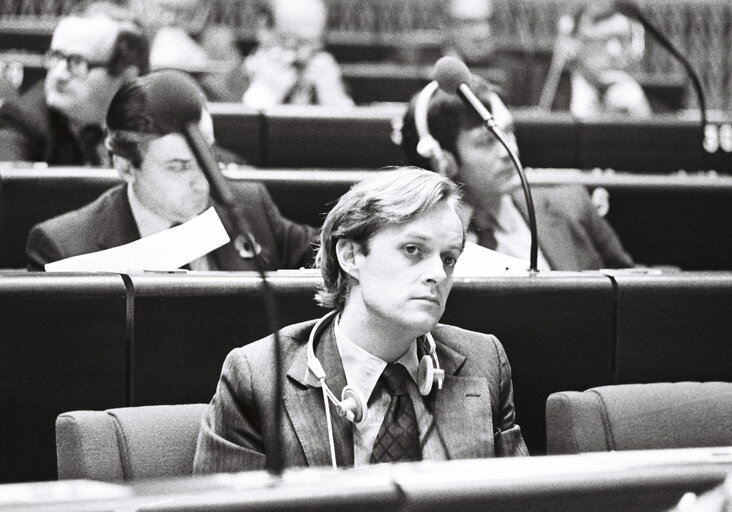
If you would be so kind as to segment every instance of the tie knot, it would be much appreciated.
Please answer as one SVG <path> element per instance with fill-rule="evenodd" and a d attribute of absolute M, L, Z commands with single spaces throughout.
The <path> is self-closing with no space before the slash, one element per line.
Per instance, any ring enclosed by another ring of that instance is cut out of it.
<path fill-rule="evenodd" d="M 382 373 L 380 380 L 390 393 L 393 396 L 408 395 L 407 386 L 408 379 L 411 378 L 407 370 L 403 365 L 396 363 L 388 363 Z"/>

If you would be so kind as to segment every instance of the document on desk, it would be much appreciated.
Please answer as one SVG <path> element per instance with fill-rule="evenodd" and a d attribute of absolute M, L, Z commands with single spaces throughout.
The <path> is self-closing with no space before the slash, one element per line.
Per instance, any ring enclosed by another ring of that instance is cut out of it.
<path fill-rule="evenodd" d="M 125 273 L 132 271 L 163 271 L 176 269 L 228 243 L 230 239 L 215 209 L 212 207 L 193 219 L 180 225 L 127 244 L 97 252 L 72 257 L 47 264 L 43 267 L 49 272 L 76 271 L 93 272 L 97 271 Z"/>
<path fill-rule="evenodd" d="M 471 277 L 503 275 L 516 272 L 524 273 L 529 269 L 530 261 L 503 254 L 498 252 L 478 245 L 472 242 L 466 242 L 463 252 L 459 258 L 455 267 L 453 276 L 458 277 Z"/>

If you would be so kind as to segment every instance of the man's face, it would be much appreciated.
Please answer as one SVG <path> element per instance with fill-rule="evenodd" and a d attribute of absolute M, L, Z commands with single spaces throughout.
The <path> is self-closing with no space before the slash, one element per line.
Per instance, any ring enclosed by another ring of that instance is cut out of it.
<path fill-rule="evenodd" d="M 490 59 L 495 50 L 495 45 L 491 29 L 492 3 L 487 0 L 451 0 L 449 7 L 449 33 L 450 43 L 459 56 L 468 63 L 480 63 Z"/>
<path fill-rule="evenodd" d="M 593 24 L 588 22 L 580 23 L 578 35 L 578 44 L 577 60 L 580 67 L 589 72 L 598 75 L 607 70 L 626 70 L 630 68 L 637 58 L 634 54 L 633 46 L 634 42 L 632 25 L 627 18 L 618 13 L 608 18 L 597 22 Z"/>
<path fill-rule="evenodd" d="M 131 182 L 136 196 L 145 206 L 172 223 L 182 223 L 192 219 L 206 209 L 209 203 L 209 185 L 183 135 L 173 133 L 152 140 L 145 149 L 140 169 L 132 169 Z M 201 131 L 208 142 L 213 142 L 212 125 L 205 121 L 209 116 L 205 113 L 200 124 Z"/>
<path fill-rule="evenodd" d="M 324 12 L 318 6 L 316 2 L 305 1 L 299 2 L 291 0 L 275 4 L 275 21 L 273 32 L 275 44 L 288 54 L 288 60 L 295 64 L 300 65 L 305 63 L 321 48 L 325 26 Z"/>
<path fill-rule="evenodd" d="M 355 255 L 356 281 L 349 293 L 346 308 L 354 306 L 363 312 L 370 322 L 374 322 L 398 337 L 414 338 L 432 330 L 442 316 L 453 282 L 453 269 L 463 246 L 463 227 L 459 217 L 451 205 L 443 201 L 416 219 L 405 224 L 388 226 L 378 231 L 368 242 L 368 255 L 360 251 Z"/>
<path fill-rule="evenodd" d="M 109 75 L 106 65 L 111 57 L 114 44 L 119 28 L 115 22 L 102 16 L 85 19 L 72 17 L 63 19 L 54 32 L 49 53 L 61 56 L 47 71 L 45 83 L 46 98 L 48 105 L 60 111 L 79 125 L 92 124 L 102 124 L 112 97 L 124 79 L 122 75 L 115 77 Z M 90 64 L 85 72 L 83 63 L 80 68 L 73 63 L 80 58 Z"/>
<path fill-rule="evenodd" d="M 457 180 L 464 185 L 467 197 L 474 202 L 485 196 L 494 197 L 511 192 L 521 185 L 508 153 L 495 136 L 481 124 L 473 128 L 461 130 L 456 139 L 456 145 L 460 162 Z M 518 150 L 514 133 L 513 119 L 507 108 L 496 94 L 492 94 L 490 103 L 493 115 L 498 127 L 504 135 L 514 151 L 518 154 Z"/>

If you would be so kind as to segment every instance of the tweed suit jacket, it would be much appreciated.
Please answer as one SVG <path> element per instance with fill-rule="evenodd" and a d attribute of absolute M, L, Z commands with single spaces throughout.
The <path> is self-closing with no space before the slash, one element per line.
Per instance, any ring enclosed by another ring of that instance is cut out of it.
<path fill-rule="evenodd" d="M 316 320 L 289 326 L 281 330 L 283 394 L 280 402 L 282 420 L 279 437 L 273 426 L 274 414 L 272 403 L 276 376 L 272 336 L 233 350 L 226 358 L 216 392 L 202 422 L 194 463 L 194 473 L 228 472 L 261 469 L 265 468 L 267 455 L 278 442 L 282 448 L 286 467 L 303 466 L 325 466 L 331 464 L 328 434 L 321 389 L 310 384 L 307 375 L 307 340 Z M 490 457 L 498 455 L 524 455 L 528 453 L 515 420 L 510 366 L 501 344 L 496 337 L 439 324 L 432 332 L 437 346 L 437 355 L 446 375 L 443 387 L 423 399 L 433 413 L 437 430 L 450 459 Z M 328 387 L 339 397 L 346 380 L 331 325 L 325 329 L 315 346 L 315 353 L 326 371 Z M 354 466 L 353 425 L 333 413 L 333 424 L 336 458 L 339 467 Z"/>
<path fill-rule="evenodd" d="M 38 224 L 30 232 L 26 247 L 29 270 L 42 270 L 44 264 L 73 256 L 99 251 L 132 242 L 141 237 L 131 210 L 124 183 L 107 191 L 89 205 Z M 314 228 L 293 222 L 281 216 L 265 187 L 258 183 L 241 183 L 233 191 L 237 203 L 242 205 L 253 236 L 262 248 L 262 255 L 268 271 L 283 268 L 296 268 L 309 265 L 313 258 L 313 244 L 318 233 Z M 238 254 L 232 241 L 211 253 L 218 270 L 255 270 L 254 260 L 244 260 Z M 232 240 L 236 232 L 221 209 L 215 206 Z"/>
<path fill-rule="evenodd" d="M 533 187 L 532 192 L 538 233 L 539 245 L 552 270 L 569 271 L 596 270 L 602 268 L 626 268 L 634 265 L 633 259 L 625 250 L 617 235 L 607 221 L 597 213 L 586 190 L 580 186 L 560 186 L 556 187 Z M 528 223 L 528 213 L 523 195 L 520 191 L 512 195 L 514 203 Z"/>

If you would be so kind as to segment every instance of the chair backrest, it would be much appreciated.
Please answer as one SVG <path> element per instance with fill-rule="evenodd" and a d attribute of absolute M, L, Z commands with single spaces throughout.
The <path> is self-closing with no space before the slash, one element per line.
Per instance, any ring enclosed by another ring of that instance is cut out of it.
<path fill-rule="evenodd" d="M 58 479 L 129 480 L 188 475 L 192 474 L 193 460 L 201 419 L 207 406 L 203 404 L 183 404 L 117 408 L 104 411 L 74 411 L 61 414 L 56 421 L 56 438 L 58 473 Z"/>
<path fill-rule="evenodd" d="M 720 382 L 680 382 L 602 386 L 579 392 L 569 391 L 550 394 L 546 404 L 547 442 L 547 454 L 562 454 L 599 451 L 732 446 L 732 383 Z"/>

